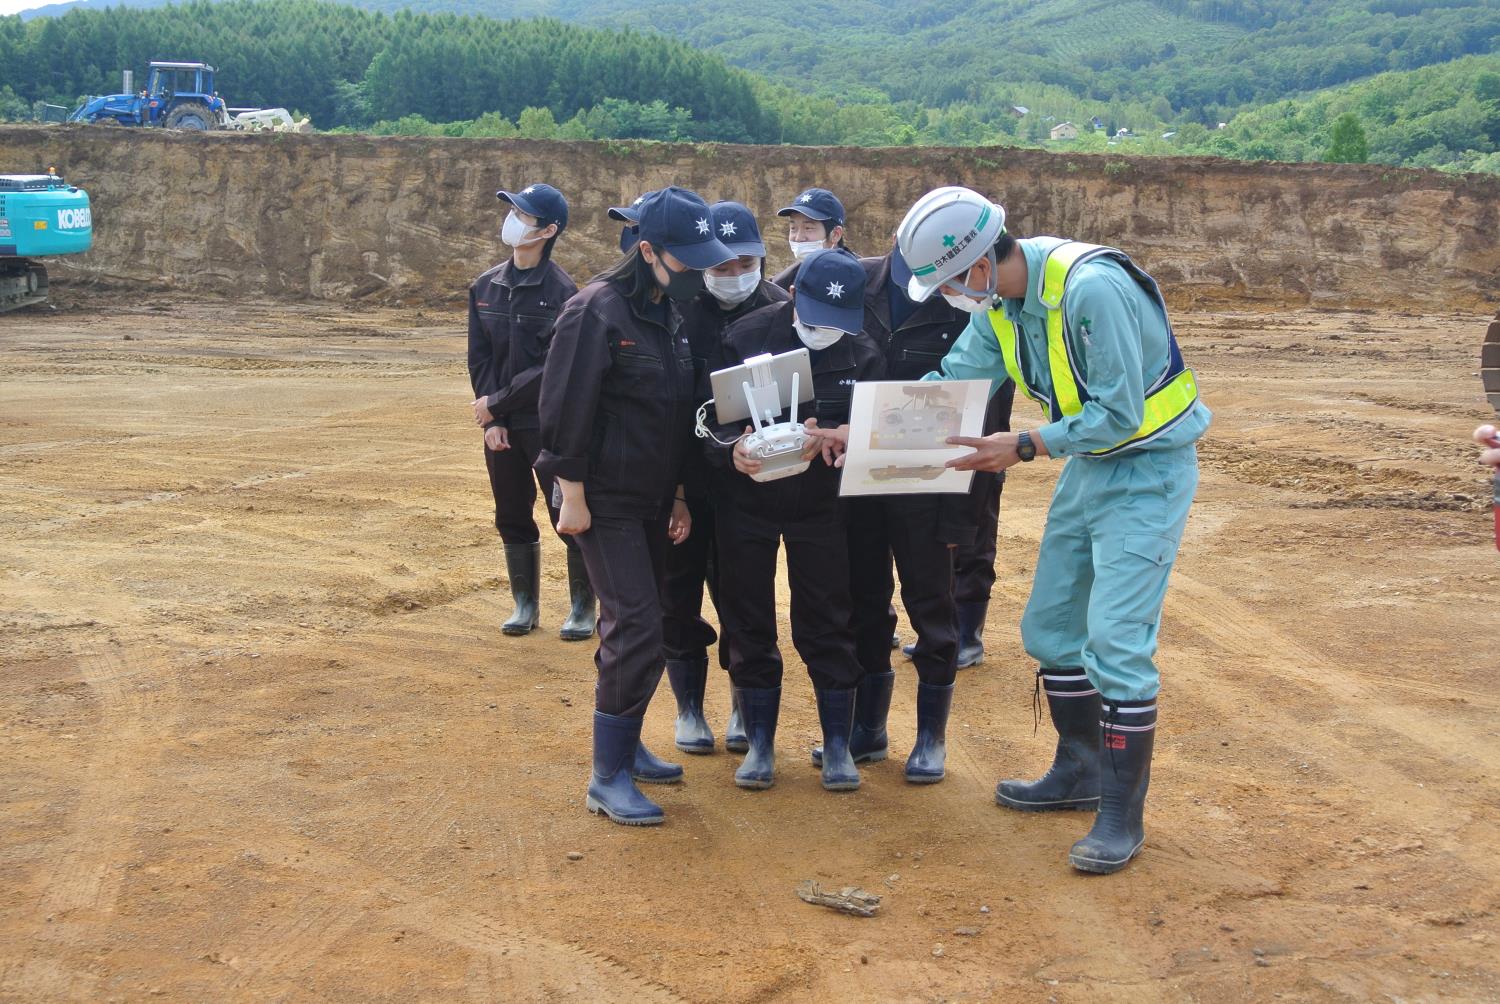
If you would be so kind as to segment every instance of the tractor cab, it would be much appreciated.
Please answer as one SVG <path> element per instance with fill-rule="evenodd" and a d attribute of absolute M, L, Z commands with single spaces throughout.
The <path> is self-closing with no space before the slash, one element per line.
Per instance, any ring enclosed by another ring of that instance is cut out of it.
<path fill-rule="evenodd" d="M 148 98 L 163 99 L 169 102 L 175 97 L 196 96 L 206 100 L 213 96 L 214 68 L 203 63 L 153 62 L 149 63 L 147 90 Z"/>

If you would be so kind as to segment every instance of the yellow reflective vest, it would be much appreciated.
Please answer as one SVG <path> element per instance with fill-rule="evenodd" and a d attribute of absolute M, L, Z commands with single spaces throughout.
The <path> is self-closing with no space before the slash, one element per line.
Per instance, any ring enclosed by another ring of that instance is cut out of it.
<path fill-rule="evenodd" d="M 1090 399 L 1083 373 L 1073 354 L 1062 305 L 1070 277 L 1081 263 L 1105 256 L 1117 261 L 1158 302 L 1165 316 L 1166 306 L 1154 281 L 1122 252 L 1112 248 L 1080 242 L 1067 242 L 1054 248 L 1045 260 L 1040 298 L 1047 311 L 1048 368 L 1052 387 L 1051 396 L 1028 383 L 1020 365 L 1020 333 L 1001 308 L 990 310 L 988 316 L 1002 352 L 1007 373 L 1022 392 L 1038 403 L 1051 422 L 1079 413 Z M 1193 371 L 1187 369 L 1177 343 L 1169 328 L 1169 360 L 1165 371 L 1146 388 L 1143 422 L 1135 434 L 1115 446 L 1090 452 L 1091 457 L 1109 455 L 1145 443 L 1169 430 L 1191 412 L 1199 396 Z"/>

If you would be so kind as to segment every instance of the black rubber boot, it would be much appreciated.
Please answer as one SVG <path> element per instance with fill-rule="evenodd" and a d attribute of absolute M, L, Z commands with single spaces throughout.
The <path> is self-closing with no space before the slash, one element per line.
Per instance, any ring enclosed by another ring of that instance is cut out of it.
<path fill-rule="evenodd" d="M 1099 805 L 1100 739 L 1101 704 L 1099 695 L 1081 668 L 1038 669 L 1037 686 L 1045 691 L 1052 721 L 1058 734 L 1054 762 L 1042 778 L 1030 782 L 1016 779 L 1000 781 L 995 796 L 998 804 L 1022 811 L 1095 810 Z"/>
<path fill-rule="evenodd" d="M 957 657 L 957 669 L 965 669 L 981 664 L 984 659 L 984 649 L 982 634 L 987 617 L 988 601 L 957 603 L 957 612 L 959 632 L 959 645 Z"/>
<path fill-rule="evenodd" d="M 931 784 L 939 782 L 945 777 L 946 731 L 954 688 L 952 684 L 942 686 L 919 683 L 917 693 L 917 738 L 905 767 L 905 780 L 915 784 Z"/>
<path fill-rule="evenodd" d="M 738 702 L 737 691 L 731 688 L 731 713 L 726 725 L 725 740 L 725 747 L 727 751 L 742 754 L 748 752 L 749 745 L 744 722 Z"/>
<path fill-rule="evenodd" d="M 596 601 L 582 556 L 575 547 L 567 547 L 567 568 L 571 602 L 571 608 L 569 616 L 560 628 L 559 637 L 566 641 L 581 641 L 590 639 L 594 633 L 596 625 Z"/>
<path fill-rule="evenodd" d="M 1149 783 L 1157 719 L 1156 702 L 1152 699 L 1141 701 L 1104 701 L 1103 710 L 1100 799 L 1098 815 L 1088 835 L 1073 845 L 1068 860 L 1075 869 L 1089 873 L 1107 874 L 1122 870 L 1144 845 L 1143 809 Z"/>
<path fill-rule="evenodd" d="M 849 745 L 853 724 L 856 688 L 843 690 L 815 690 L 818 713 L 823 733 L 822 786 L 829 791 L 855 791 L 860 786 L 860 776 L 850 752 Z"/>
<path fill-rule="evenodd" d="M 895 676 L 893 670 L 884 673 L 867 675 L 861 679 L 856 691 L 854 724 L 850 740 L 850 752 L 855 764 L 884 761 L 888 756 L 887 722 Z M 822 746 L 813 747 L 811 755 L 813 765 L 822 767 Z"/>
<path fill-rule="evenodd" d="M 692 754 L 708 754 L 714 751 L 714 737 L 704 715 L 703 704 L 708 668 L 707 656 L 691 659 L 666 661 L 666 671 L 677 704 L 677 716 L 675 726 L 675 745 L 678 750 Z"/>
<path fill-rule="evenodd" d="M 736 689 L 737 704 L 742 710 L 747 732 L 749 748 L 744 760 L 734 774 L 735 785 L 750 789 L 766 789 L 774 784 L 774 740 L 779 714 L 781 687 L 766 689 Z"/>
<path fill-rule="evenodd" d="M 592 813 L 602 813 L 615 822 L 627 825 L 655 825 L 663 822 L 664 814 L 660 807 L 644 796 L 636 786 L 631 777 L 634 762 L 640 746 L 641 718 L 627 718 L 609 715 L 596 711 L 594 716 L 593 769 L 586 797 L 586 808 Z"/>
<path fill-rule="evenodd" d="M 539 618 L 538 599 L 539 595 L 540 553 L 540 542 L 515 545 L 506 544 L 504 550 L 508 576 L 515 607 L 511 615 L 502 625 L 502 633 L 509 636 L 518 636 L 527 634 L 538 626 Z"/>

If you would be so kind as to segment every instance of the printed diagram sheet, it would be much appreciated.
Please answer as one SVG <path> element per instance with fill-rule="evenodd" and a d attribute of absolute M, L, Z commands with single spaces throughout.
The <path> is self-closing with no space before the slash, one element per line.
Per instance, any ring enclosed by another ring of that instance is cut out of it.
<path fill-rule="evenodd" d="M 991 382 L 985 380 L 960 381 L 890 381 L 857 383 L 853 390 L 849 443 L 840 488 L 841 496 L 968 492 L 973 472 L 951 470 L 943 466 L 947 461 L 971 452 L 971 448 L 948 445 L 945 441 L 950 436 L 980 437 Z"/>

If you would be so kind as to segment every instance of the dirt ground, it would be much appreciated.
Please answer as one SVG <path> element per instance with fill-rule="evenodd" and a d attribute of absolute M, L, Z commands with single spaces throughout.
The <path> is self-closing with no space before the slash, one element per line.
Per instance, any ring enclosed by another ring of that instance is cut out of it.
<path fill-rule="evenodd" d="M 1065 862 L 1089 816 L 1013 814 L 992 804 L 997 779 L 1039 772 L 1051 756 L 1048 728 L 1032 733 L 1032 673 L 1016 634 L 1056 465 L 1037 463 L 1012 477 L 1003 502 L 1000 572 L 983 666 L 961 674 L 949 737 L 949 779 L 926 789 L 903 784 L 900 767 L 913 735 L 914 674 L 899 663 L 890 761 L 866 769 L 858 794 L 825 794 L 805 754 L 817 731 L 809 684 L 790 650 L 775 789 L 746 793 L 730 783 L 737 756 L 686 757 L 686 783 L 652 790 L 669 815 L 660 829 L 618 827 L 585 813 L 593 648 L 556 640 L 566 595 L 561 546 L 547 539 L 543 630 L 521 640 L 499 636 L 505 589 L 476 431 L 468 424 L 461 316 L 454 312 L 160 299 L 120 305 L 98 296 L 0 320 L 0 999 L 11 1000 L 1357 1000 L 1500 1000 L 1500 742 L 1499 562 L 1469 431 L 1485 412 L 1475 373 L 1484 318 L 1316 312 L 1182 314 L 1178 329 L 1217 419 L 1202 449 L 1204 478 L 1164 617 L 1162 720 L 1142 857 L 1115 878 L 1080 877 Z M 880 916 L 857 920 L 802 903 L 793 891 L 806 878 L 882 893 Z M 664 684 L 648 716 L 648 741 L 670 753 L 672 696 Z M 710 720 L 722 731 L 728 689 L 710 679 Z"/>

